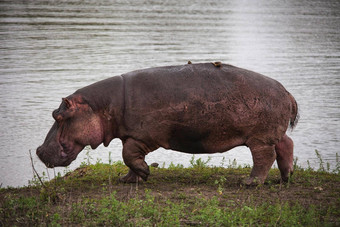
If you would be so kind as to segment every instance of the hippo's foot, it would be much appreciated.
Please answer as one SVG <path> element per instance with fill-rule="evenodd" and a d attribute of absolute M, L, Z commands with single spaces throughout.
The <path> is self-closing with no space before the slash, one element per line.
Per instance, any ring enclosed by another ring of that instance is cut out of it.
<path fill-rule="evenodd" d="M 256 186 L 264 183 L 264 180 L 260 180 L 259 178 L 255 177 L 249 177 L 243 181 L 243 184 L 247 186 Z"/>
<path fill-rule="evenodd" d="M 134 183 L 141 182 L 143 181 L 141 177 L 136 174 L 130 169 L 127 175 L 124 176 L 119 179 L 120 182 L 127 183 Z"/>
<path fill-rule="evenodd" d="M 277 162 L 281 175 L 281 180 L 284 182 L 288 182 L 289 178 L 293 173 L 293 149 L 294 145 L 292 140 L 286 135 L 283 136 L 283 137 L 275 147 L 275 149 L 277 156 L 276 158 Z"/>
<path fill-rule="evenodd" d="M 287 170 L 283 172 L 283 171 L 280 170 L 281 174 L 281 178 L 282 182 L 288 182 L 290 177 L 293 175 L 293 170 L 291 169 L 292 170 Z"/>

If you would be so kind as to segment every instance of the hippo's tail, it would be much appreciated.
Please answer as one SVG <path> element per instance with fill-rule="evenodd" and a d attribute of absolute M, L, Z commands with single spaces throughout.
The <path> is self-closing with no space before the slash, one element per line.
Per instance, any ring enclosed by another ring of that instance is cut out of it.
<path fill-rule="evenodd" d="M 289 124 L 291 129 L 293 130 L 294 128 L 297 124 L 299 119 L 298 106 L 296 101 L 294 97 L 290 94 L 289 95 L 291 102 L 291 113 L 290 122 Z"/>

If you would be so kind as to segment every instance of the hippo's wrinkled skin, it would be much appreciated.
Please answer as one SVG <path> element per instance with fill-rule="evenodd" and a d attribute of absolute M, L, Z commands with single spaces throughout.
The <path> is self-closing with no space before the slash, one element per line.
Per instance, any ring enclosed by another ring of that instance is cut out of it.
<path fill-rule="evenodd" d="M 193 154 L 224 152 L 237 146 L 245 145 L 250 148 L 253 158 L 254 165 L 249 178 L 245 183 L 250 184 L 256 182 L 263 183 L 275 159 L 277 160 L 282 180 L 286 181 L 293 170 L 293 142 L 285 133 L 289 125 L 293 128 L 297 122 L 297 103 L 291 94 L 277 81 L 256 73 L 229 65 L 205 63 L 145 69 L 110 78 L 93 84 L 78 90 L 73 94 L 62 100 L 61 106 L 52 113 L 55 121 L 46 138 L 44 144 L 37 149 L 37 155 L 49 167 L 69 165 L 86 145 L 90 145 L 94 149 L 102 143 L 107 147 L 113 138 L 120 138 L 123 143 L 123 158 L 130 171 L 121 181 L 128 182 L 137 182 L 140 178 L 147 180 L 149 173 L 149 168 L 144 159 L 146 155 L 160 147 Z"/>

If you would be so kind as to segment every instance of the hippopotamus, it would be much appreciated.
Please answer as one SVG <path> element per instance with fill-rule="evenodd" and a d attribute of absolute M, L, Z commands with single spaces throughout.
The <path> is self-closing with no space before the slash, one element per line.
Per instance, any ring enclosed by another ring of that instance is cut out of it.
<path fill-rule="evenodd" d="M 254 159 L 250 177 L 245 180 L 246 184 L 260 184 L 264 182 L 273 163 L 276 158 L 282 181 L 287 181 L 293 170 L 293 141 L 286 134 L 288 127 L 293 128 L 297 124 L 298 116 L 297 103 L 292 95 L 277 81 L 255 72 L 218 62 L 214 63 L 185 64 L 185 65 L 150 68 L 131 72 L 106 79 L 80 89 L 63 99 L 58 109 L 54 110 L 52 114 L 55 121 L 44 142 L 36 151 L 37 155 L 47 167 L 68 166 L 88 144 L 93 150 L 103 143 L 105 147 L 115 138 L 122 140 L 123 148 L 122 154 L 124 162 L 129 168 L 129 172 L 120 180 L 128 183 L 146 180 L 150 174 L 149 167 L 145 161 L 145 155 L 161 147 L 175 151 L 193 154 L 208 154 L 224 152 L 238 146 L 248 146 Z"/>

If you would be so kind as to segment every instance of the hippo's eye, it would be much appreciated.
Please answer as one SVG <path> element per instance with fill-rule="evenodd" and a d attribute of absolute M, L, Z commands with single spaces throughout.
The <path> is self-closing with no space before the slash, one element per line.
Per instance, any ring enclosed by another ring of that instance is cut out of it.
<path fill-rule="evenodd" d="M 52 114 L 52 117 L 58 122 L 60 122 L 63 118 L 64 117 L 60 114 L 59 109 L 55 110 L 54 110 Z"/>

